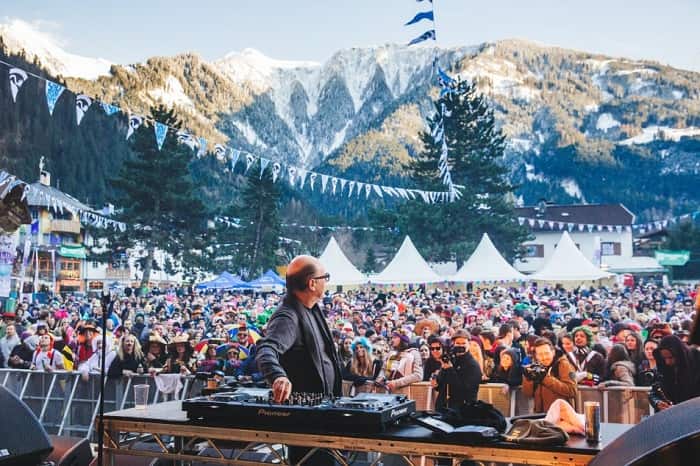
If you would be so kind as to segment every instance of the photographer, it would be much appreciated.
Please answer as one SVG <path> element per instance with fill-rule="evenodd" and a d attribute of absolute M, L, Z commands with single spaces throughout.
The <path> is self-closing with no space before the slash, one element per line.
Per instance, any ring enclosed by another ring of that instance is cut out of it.
<path fill-rule="evenodd" d="M 469 352 L 470 335 L 466 330 L 460 329 L 455 332 L 452 338 L 453 345 L 449 354 L 443 354 L 441 368 L 436 377 L 432 379 L 433 387 L 438 390 L 438 396 L 436 400 L 436 410 L 443 411 L 447 408 L 457 409 L 466 402 L 476 401 L 481 377 L 481 371 L 477 362 Z"/>
<path fill-rule="evenodd" d="M 663 338 L 654 352 L 657 366 L 657 377 L 653 382 L 649 397 L 650 403 L 656 412 L 666 409 L 672 406 L 700 395 L 700 349 L 686 346 L 676 335 L 670 335 Z"/>
<path fill-rule="evenodd" d="M 536 362 L 524 367 L 522 390 L 528 396 L 534 397 L 534 412 L 541 413 L 547 411 L 552 403 L 558 399 L 563 399 L 573 405 L 577 389 L 574 369 L 566 357 L 562 356 L 555 360 L 555 349 L 553 344 L 549 339 L 541 337 L 534 342 L 535 358 Z"/>

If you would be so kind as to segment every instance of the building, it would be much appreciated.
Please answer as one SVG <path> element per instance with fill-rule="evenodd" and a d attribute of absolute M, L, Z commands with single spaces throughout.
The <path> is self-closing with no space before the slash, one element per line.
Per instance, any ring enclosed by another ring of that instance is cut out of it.
<path fill-rule="evenodd" d="M 525 254 L 522 260 L 516 261 L 515 268 L 522 272 L 531 273 L 540 270 L 552 254 L 563 231 L 567 230 L 582 253 L 595 264 L 610 272 L 617 273 L 650 274 L 663 273 L 664 270 L 653 257 L 635 255 L 632 227 L 636 216 L 621 204 L 555 205 L 541 202 L 536 206 L 515 208 L 520 223 L 530 228 L 535 238 L 524 243 Z"/>

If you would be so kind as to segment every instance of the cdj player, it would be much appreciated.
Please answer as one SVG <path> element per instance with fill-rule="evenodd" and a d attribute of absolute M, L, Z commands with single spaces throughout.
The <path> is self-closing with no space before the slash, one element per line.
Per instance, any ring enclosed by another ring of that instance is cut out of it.
<path fill-rule="evenodd" d="M 315 393 L 292 393 L 288 401 L 282 404 L 273 402 L 271 389 L 253 388 L 239 388 L 234 391 L 209 395 L 186 400 L 182 402 L 182 407 L 187 413 L 190 420 L 242 428 L 284 428 L 294 430 L 330 431 L 343 433 L 380 432 L 398 420 L 411 415 L 415 410 L 415 402 L 402 395 L 361 393 L 354 397 L 330 397 Z"/>

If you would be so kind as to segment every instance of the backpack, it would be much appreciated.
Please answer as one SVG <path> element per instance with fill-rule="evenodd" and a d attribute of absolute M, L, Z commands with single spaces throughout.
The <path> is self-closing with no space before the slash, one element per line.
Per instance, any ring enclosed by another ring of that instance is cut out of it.
<path fill-rule="evenodd" d="M 504 415 L 492 405 L 482 401 L 478 400 L 473 402 L 468 402 L 461 406 L 459 410 L 451 409 L 447 409 L 443 416 L 444 420 L 456 427 L 468 425 L 479 426 L 492 427 L 500 433 L 505 432 L 507 424 Z"/>

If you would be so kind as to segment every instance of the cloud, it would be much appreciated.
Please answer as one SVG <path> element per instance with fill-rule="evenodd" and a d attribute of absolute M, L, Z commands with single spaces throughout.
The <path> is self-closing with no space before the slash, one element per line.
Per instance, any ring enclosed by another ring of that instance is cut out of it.
<path fill-rule="evenodd" d="M 39 19 L 31 21 L 26 21 L 22 19 L 4 16 L 0 21 L 0 31 L 32 37 L 36 40 L 62 48 L 68 46 L 68 40 L 62 36 L 63 30 L 63 26 L 56 21 Z"/>

